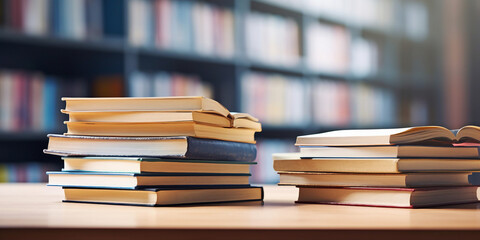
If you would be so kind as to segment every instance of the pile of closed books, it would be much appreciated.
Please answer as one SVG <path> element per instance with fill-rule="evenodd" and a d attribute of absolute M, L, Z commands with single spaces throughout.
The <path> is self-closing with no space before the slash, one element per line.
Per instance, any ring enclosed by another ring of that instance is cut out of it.
<path fill-rule="evenodd" d="M 67 106 L 62 112 L 69 115 L 69 121 L 65 122 L 69 131 L 62 135 L 49 135 L 49 144 L 44 153 L 63 156 L 64 164 L 63 170 L 58 172 L 48 172 L 50 185 L 63 187 L 66 201 L 159 206 L 164 205 L 244 201 L 263 201 L 263 188 L 249 186 L 250 166 L 256 158 L 255 132 L 261 131 L 261 126 L 257 119 L 247 114 L 231 113 L 216 101 L 201 97 L 160 97 L 155 98 L 63 98 Z"/>
<path fill-rule="evenodd" d="M 467 126 L 457 131 L 451 131 L 442 127 L 431 126 L 392 129 L 348 130 L 335 131 L 298 137 L 296 145 L 300 147 L 300 153 L 274 154 L 274 168 L 280 175 L 280 185 L 293 185 L 299 188 L 298 202 L 395 207 L 422 207 L 477 202 L 478 176 L 474 171 L 480 171 L 480 163 L 478 145 L 480 138 L 480 128 L 475 126 Z"/>

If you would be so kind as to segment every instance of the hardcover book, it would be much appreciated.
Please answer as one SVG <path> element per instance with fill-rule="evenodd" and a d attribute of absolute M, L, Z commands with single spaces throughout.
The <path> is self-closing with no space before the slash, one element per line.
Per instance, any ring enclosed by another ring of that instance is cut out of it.
<path fill-rule="evenodd" d="M 300 146 L 300 154 L 301 158 L 350 158 L 348 157 L 355 158 L 479 158 L 479 147 L 464 147 L 442 146 L 420 146 L 398 145 L 396 146 L 347 146 L 333 147 L 321 146 L 317 147 L 313 146 Z"/>
<path fill-rule="evenodd" d="M 207 112 L 198 112 L 194 111 L 190 112 L 186 111 L 71 111 L 61 110 L 62 113 L 69 115 L 69 122 L 102 122 L 125 123 L 163 123 L 186 122 L 193 122 L 203 124 L 223 127 L 227 128 L 231 127 L 236 128 L 242 128 L 253 129 L 257 131 L 261 131 L 261 125 L 257 119 L 246 113 L 232 113 L 227 117 L 220 115 Z"/>
<path fill-rule="evenodd" d="M 107 136 L 125 136 L 146 137 L 157 136 L 161 137 L 174 136 L 188 136 L 200 138 L 213 139 L 238 142 L 255 143 L 254 137 L 256 130 L 244 128 L 227 128 L 203 124 L 199 124 L 194 122 L 137 122 L 133 123 L 119 122 L 73 122 L 67 121 L 66 123 L 68 130 L 67 135 Z"/>
<path fill-rule="evenodd" d="M 176 173 L 122 173 L 102 172 L 62 171 L 60 172 L 47 172 L 49 178 L 48 185 L 53 186 L 76 187 L 103 188 L 109 188 L 132 189 L 149 187 L 184 186 L 216 186 L 249 185 L 249 179 L 250 174 L 224 174 L 190 173 L 186 174 Z"/>
<path fill-rule="evenodd" d="M 243 201 L 263 201 L 263 188 L 259 187 L 246 187 L 224 188 L 217 187 L 215 188 L 152 188 L 137 190 L 107 189 L 73 188 L 64 188 L 65 198 L 65 202 L 99 203 L 112 204 L 154 206 L 165 206 L 187 204 L 210 203 L 217 203 Z"/>
<path fill-rule="evenodd" d="M 185 97 L 148 97 L 128 98 L 124 97 L 118 98 L 62 98 L 63 101 L 66 101 L 66 105 L 65 110 L 68 111 L 199 111 L 215 113 L 227 117 L 230 113 L 226 108 L 216 101 L 208 98 L 197 96 L 187 96 Z"/>
<path fill-rule="evenodd" d="M 180 122 L 194 122 L 224 127 L 231 127 L 231 122 L 230 118 L 221 115 L 202 112 L 194 112 L 178 111 L 180 112 L 166 111 L 75 111 L 77 112 L 62 110 L 62 113 L 68 114 L 70 122 L 107 122 L 126 123 L 145 122 L 157 123 Z"/>
<path fill-rule="evenodd" d="M 472 186 L 468 187 L 450 187 L 428 188 L 379 188 L 347 187 L 340 188 L 332 187 L 299 187 L 299 197 L 297 202 L 302 203 L 318 203 L 329 204 L 350 205 L 369 206 L 392 207 L 412 208 L 423 207 L 428 207 L 452 204 L 473 203 L 478 201 L 477 193 L 478 187 Z"/>
<path fill-rule="evenodd" d="M 192 159 L 215 160 L 240 161 L 253 161 L 256 157 L 256 144 L 224 141 L 209 139 L 203 139 L 183 136 L 177 137 L 108 137 L 86 136 L 73 136 L 50 134 L 49 139 L 48 149 L 44 150 L 45 153 L 63 156 L 112 156 L 135 157 L 141 156 Z"/>
<path fill-rule="evenodd" d="M 280 178 L 280 185 L 310 186 L 329 187 L 390 187 L 394 188 L 411 187 L 436 187 L 459 186 L 467 186 L 476 185 L 468 181 L 471 174 L 471 172 L 432 173 L 413 173 L 391 174 L 354 173 L 329 173 L 307 172 L 279 172 Z"/>
<path fill-rule="evenodd" d="M 280 155 L 274 154 L 274 170 L 279 171 L 306 172 L 319 172 L 360 173 L 389 173 L 412 172 L 435 172 L 468 171 L 480 171 L 480 159 L 437 159 L 415 158 L 363 158 L 359 159 L 353 158 L 333 158 L 311 159 L 286 159 Z"/>
<path fill-rule="evenodd" d="M 256 164 L 255 162 L 235 161 L 219 161 L 175 159 L 149 158 L 142 157 L 63 157 L 64 165 L 63 171 L 83 171 L 106 172 L 116 172 L 139 173 L 151 172 L 164 173 L 241 173 L 246 174 L 250 173 L 249 169 L 252 164 Z"/>

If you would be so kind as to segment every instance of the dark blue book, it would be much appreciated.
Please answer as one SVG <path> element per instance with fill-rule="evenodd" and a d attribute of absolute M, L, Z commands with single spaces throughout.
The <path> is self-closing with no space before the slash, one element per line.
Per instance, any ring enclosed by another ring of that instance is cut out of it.
<path fill-rule="evenodd" d="M 43 88 L 44 95 L 43 96 L 43 105 L 44 103 L 43 110 L 44 114 L 43 116 L 44 120 L 44 124 L 43 128 L 47 131 L 50 131 L 56 129 L 58 121 L 57 117 L 58 117 L 57 103 L 58 89 L 57 80 L 51 77 L 46 77 Z"/>
<path fill-rule="evenodd" d="M 60 10 L 60 0 L 52 0 L 50 3 L 50 9 L 49 19 L 51 28 L 50 29 L 50 34 L 57 36 L 59 36 L 61 31 L 60 28 Z"/>
<path fill-rule="evenodd" d="M 92 188 L 134 189 L 140 189 L 148 187 L 161 187 L 165 188 L 174 187 L 199 186 L 207 187 L 208 186 L 249 186 L 249 178 L 250 174 L 230 174 L 208 173 L 127 173 L 103 172 L 69 171 L 57 171 L 55 172 L 47 172 L 49 179 L 48 186 L 54 186 Z"/>
<path fill-rule="evenodd" d="M 48 134 L 49 140 L 48 149 L 44 150 L 44 153 L 63 156 L 113 156 L 136 157 L 140 156 L 151 157 L 179 158 L 184 159 L 221 160 L 230 161 L 253 161 L 256 157 L 256 145 L 249 143 L 235 142 L 189 137 L 185 136 L 171 137 L 108 137 Z"/>
<path fill-rule="evenodd" d="M 191 188 L 152 188 L 137 190 L 105 189 L 75 188 L 64 188 L 65 197 L 64 202 L 96 203 L 107 204 L 129 205 L 150 206 L 164 206 L 189 204 L 210 203 L 229 203 L 242 201 L 262 204 L 264 195 L 262 187 L 257 187 L 247 186 L 245 187 L 233 187 Z"/>
<path fill-rule="evenodd" d="M 103 20 L 102 18 L 103 26 L 103 33 L 106 38 L 121 38 L 125 36 L 125 31 L 123 23 L 125 22 L 126 13 L 125 10 L 125 4 L 124 0 L 102 0 L 102 12 Z"/>

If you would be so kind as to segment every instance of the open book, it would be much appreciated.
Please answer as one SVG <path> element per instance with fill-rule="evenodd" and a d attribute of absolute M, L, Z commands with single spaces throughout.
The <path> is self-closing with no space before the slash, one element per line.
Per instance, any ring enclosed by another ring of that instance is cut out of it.
<path fill-rule="evenodd" d="M 470 142 L 480 143 L 480 127 L 476 126 L 466 126 L 457 130 L 450 130 L 446 128 L 438 126 L 423 126 L 421 127 L 383 129 L 370 129 L 348 130 L 341 130 L 309 135 L 299 136 L 296 143 L 297 146 L 354 146 L 377 145 L 395 145 L 418 144 L 427 144 L 442 145 L 455 143 Z"/>

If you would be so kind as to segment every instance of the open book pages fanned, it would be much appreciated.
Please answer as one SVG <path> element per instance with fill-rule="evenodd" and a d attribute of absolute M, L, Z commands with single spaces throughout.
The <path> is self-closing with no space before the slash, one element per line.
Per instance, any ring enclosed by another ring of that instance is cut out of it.
<path fill-rule="evenodd" d="M 474 126 L 466 126 L 458 130 L 450 130 L 446 128 L 438 126 L 423 126 L 421 127 L 383 129 L 366 129 L 344 130 L 332 131 L 323 133 L 301 136 L 297 137 L 296 146 L 344 146 L 387 145 L 407 145 L 411 144 L 432 145 L 445 145 L 464 142 L 471 142 L 480 143 L 480 127 Z"/>

